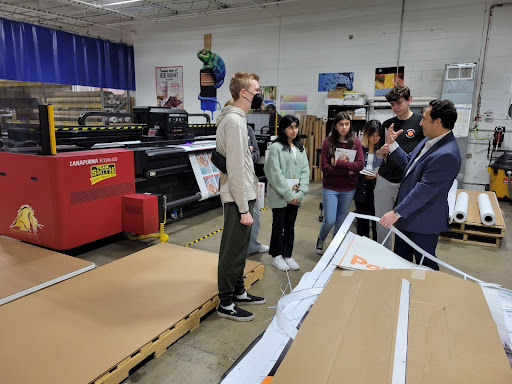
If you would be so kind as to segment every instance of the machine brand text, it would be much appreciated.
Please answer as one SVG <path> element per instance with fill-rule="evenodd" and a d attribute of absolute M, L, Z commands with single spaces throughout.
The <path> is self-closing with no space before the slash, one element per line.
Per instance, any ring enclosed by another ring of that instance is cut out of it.
<path fill-rule="evenodd" d="M 75 160 L 70 161 L 69 164 L 70 167 L 82 166 L 86 165 L 101 164 L 115 162 L 119 159 L 116 157 L 109 158 L 111 157 L 108 158 L 99 158 Z"/>
<path fill-rule="evenodd" d="M 70 167 L 80 166 L 87 165 L 98 164 L 100 160 L 96 159 L 82 159 L 80 160 L 74 160 L 70 161 Z"/>
<path fill-rule="evenodd" d="M 116 163 L 110 163 L 108 164 L 103 164 L 99 165 L 91 166 L 90 173 L 91 179 L 90 177 L 91 185 L 93 185 L 108 178 L 117 177 L 116 170 Z"/>

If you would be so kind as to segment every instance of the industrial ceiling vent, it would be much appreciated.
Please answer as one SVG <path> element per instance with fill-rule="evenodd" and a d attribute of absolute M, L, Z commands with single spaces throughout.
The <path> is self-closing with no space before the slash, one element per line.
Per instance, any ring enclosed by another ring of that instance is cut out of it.
<path fill-rule="evenodd" d="M 471 63 L 467 64 L 463 64 L 447 65 L 446 68 L 446 80 L 472 80 L 474 77 L 475 64 Z"/>

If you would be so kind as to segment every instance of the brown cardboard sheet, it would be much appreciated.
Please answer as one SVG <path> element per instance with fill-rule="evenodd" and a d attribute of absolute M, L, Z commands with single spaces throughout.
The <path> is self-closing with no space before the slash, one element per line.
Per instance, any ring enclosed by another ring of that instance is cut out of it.
<path fill-rule="evenodd" d="M 217 295 L 217 274 L 218 254 L 163 243 L 148 248 L 106 265 L 0 307 L 0 382 L 9 384 L 46 383 L 58 384 L 89 383 L 124 359 L 209 300 Z M 247 260 L 246 271 L 255 269 L 260 263 Z"/>
<path fill-rule="evenodd" d="M 0 237 L 0 305 L 52 284 L 56 283 L 65 279 L 94 268 L 94 264 L 87 261 L 82 260 L 49 250 L 15 240 L 4 237 Z"/>
<path fill-rule="evenodd" d="M 358 271 L 348 276 L 337 270 L 313 306 L 291 347 L 273 379 L 272 384 L 295 383 L 322 384 L 347 383 L 370 384 L 391 383 L 393 370 L 395 339 L 402 277 L 411 282 L 406 375 L 406 384 L 473 383 L 499 384 L 512 382 L 512 373 L 481 289 L 478 285 L 440 272 L 429 271 L 420 279 L 415 278 L 411 270 Z"/>
<path fill-rule="evenodd" d="M 487 227 L 506 227 L 505 222 L 500 209 L 498 201 L 494 192 L 473 190 L 457 189 L 457 195 L 461 192 L 467 193 L 469 198 L 467 216 L 465 223 L 473 225 L 483 225 L 481 221 L 478 205 L 478 195 L 482 193 L 487 194 L 491 203 L 495 216 L 496 220 L 495 225 Z"/>

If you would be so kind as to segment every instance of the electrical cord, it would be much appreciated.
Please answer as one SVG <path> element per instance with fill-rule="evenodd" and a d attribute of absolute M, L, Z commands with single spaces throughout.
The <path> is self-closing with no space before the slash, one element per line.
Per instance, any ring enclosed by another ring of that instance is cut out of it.
<path fill-rule="evenodd" d="M 474 138 L 477 140 L 489 140 L 489 138 L 483 138 L 478 136 L 477 134 L 478 128 L 478 124 L 474 126 L 473 132 Z"/>

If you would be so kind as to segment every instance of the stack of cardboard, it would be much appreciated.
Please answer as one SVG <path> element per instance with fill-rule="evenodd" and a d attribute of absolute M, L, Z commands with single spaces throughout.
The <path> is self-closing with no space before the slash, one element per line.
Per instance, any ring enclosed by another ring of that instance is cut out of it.
<path fill-rule="evenodd" d="M 330 384 L 334 383 L 387 384 L 395 381 L 394 370 L 401 366 L 406 370 L 401 382 L 406 383 L 438 384 L 443 383 L 475 383 L 497 384 L 512 382 L 512 374 L 494 323 L 479 285 L 441 272 L 412 270 L 386 270 L 382 271 L 335 271 L 300 328 L 299 332 L 272 380 L 272 384 L 291 383 L 299 384 L 304 383 Z M 410 281 L 410 299 L 403 304 L 400 298 L 402 279 Z M 398 319 L 399 308 L 403 305 L 408 314 L 408 324 L 403 328 Z M 398 335 L 406 333 L 406 348 L 397 341 Z M 398 356 L 405 352 L 407 358 L 396 359 L 395 349 L 399 344 Z"/>
<path fill-rule="evenodd" d="M 301 117 L 299 129 L 299 134 L 306 135 L 306 139 L 303 139 L 305 149 L 306 149 L 310 167 L 310 180 L 320 182 L 322 179 L 322 173 L 320 167 L 320 153 L 317 157 L 317 150 L 321 150 L 323 142 L 327 136 L 326 131 L 326 124 L 324 120 L 313 115 L 303 115 Z"/>
<path fill-rule="evenodd" d="M 335 88 L 328 91 L 328 93 L 327 97 L 330 98 L 343 98 L 344 96 L 344 92 L 348 91 L 347 90 L 346 86 L 344 84 L 340 84 L 339 86 Z"/>

